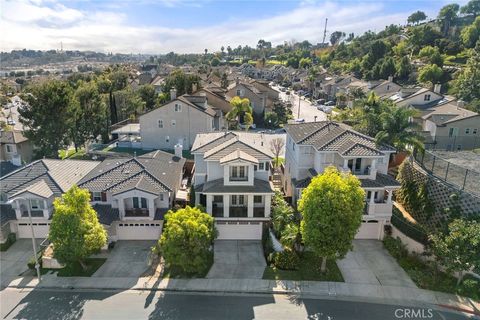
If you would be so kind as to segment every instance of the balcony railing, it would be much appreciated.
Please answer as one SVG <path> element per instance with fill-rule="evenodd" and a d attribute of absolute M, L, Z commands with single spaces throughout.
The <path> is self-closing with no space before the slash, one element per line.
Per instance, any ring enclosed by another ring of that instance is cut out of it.
<path fill-rule="evenodd" d="M 213 217 L 224 217 L 224 211 L 223 207 L 219 207 L 214 204 L 212 209 L 212 213 Z"/>
<path fill-rule="evenodd" d="M 248 181 L 248 176 L 239 177 L 235 177 L 231 176 L 229 177 L 229 181 Z"/>
<path fill-rule="evenodd" d="M 32 208 L 31 212 L 31 216 L 34 217 L 43 217 L 44 215 L 44 211 L 42 210 L 33 210 Z M 22 217 L 28 217 L 28 210 L 24 210 L 23 212 L 22 210 Z"/>
<path fill-rule="evenodd" d="M 265 211 L 264 207 L 254 207 L 253 214 L 253 216 L 258 218 L 265 217 Z"/>
<path fill-rule="evenodd" d="M 229 217 L 248 217 L 248 208 L 246 207 L 230 207 L 229 210 Z"/>
<path fill-rule="evenodd" d="M 149 210 L 145 208 L 134 208 L 130 209 L 125 209 L 125 216 L 128 217 L 148 217 L 149 215 Z"/>
<path fill-rule="evenodd" d="M 384 201 L 377 201 L 373 203 L 366 202 L 365 209 L 366 213 L 364 214 L 373 215 L 382 215 L 391 214 L 393 205 L 392 202 Z"/>

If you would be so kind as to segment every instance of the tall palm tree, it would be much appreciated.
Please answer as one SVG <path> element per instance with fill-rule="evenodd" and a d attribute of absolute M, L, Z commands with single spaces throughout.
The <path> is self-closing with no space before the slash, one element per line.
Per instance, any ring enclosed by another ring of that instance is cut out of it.
<path fill-rule="evenodd" d="M 247 130 L 253 123 L 253 119 L 252 112 L 253 112 L 249 99 L 245 98 L 241 98 L 236 96 L 229 102 L 232 108 L 226 115 L 226 119 L 230 128 L 230 124 L 236 121 L 244 125 Z M 243 121 L 243 123 L 240 122 Z"/>
<path fill-rule="evenodd" d="M 390 145 L 394 147 L 399 151 L 411 152 L 413 148 L 423 149 L 423 140 L 419 132 L 419 125 L 411 120 L 419 113 L 415 109 L 392 106 L 387 111 L 382 113 L 380 117 L 381 125 L 381 130 L 377 133 L 376 138 L 377 143 L 381 143 Z"/>

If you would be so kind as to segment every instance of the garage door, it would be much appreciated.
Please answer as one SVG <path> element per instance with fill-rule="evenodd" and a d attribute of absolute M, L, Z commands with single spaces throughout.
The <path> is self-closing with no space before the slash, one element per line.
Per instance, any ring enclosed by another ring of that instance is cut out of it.
<path fill-rule="evenodd" d="M 362 224 L 355 238 L 356 239 L 379 239 L 382 234 L 381 229 L 380 231 L 381 225 L 379 222 L 374 220 L 375 221 L 362 222 Z"/>
<path fill-rule="evenodd" d="M 42 239 L 47 237 L 49 230 L 50 223 L 33 223 L 34 234 L 35 238 L 42 238 Z M 17 237 L 20 238 L 31 238 L 32 236 L 31 231 L 31 227 L 29 223 L 19 223 L 17 224 L 18 230 Z"/>
<path fill-rule="evenodd" d="M 262 236 L 262 222 L 217 222 L 216 225 L 218 232 L 218 238 L 216 239 L 223 240 L 261 240 Z"/>
<path fill-rule="evenodd" d="M 162 222 L 158 223 L 122 223 L 118 224 L 117 229 L 117 236 L 118 240 L 158 240 L 160 237 L 162 229 Z"/>

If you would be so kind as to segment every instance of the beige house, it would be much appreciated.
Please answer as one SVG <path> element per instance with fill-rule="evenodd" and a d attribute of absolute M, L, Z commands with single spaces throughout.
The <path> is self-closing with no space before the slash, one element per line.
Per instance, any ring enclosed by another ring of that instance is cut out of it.
<path fill-rule="evenodd" d="M 413 107 L 417 109 L 424 109 L 439 103 L 445 98 L 440 92 L 441 87 L 438 83 L 433 91 L 429 89 L 425 88 L 403 88 L 397 93 L 389 97 L 397 106 L 402 107 Z"/>
<path fill-rule="evenodd" d="M 198 133 L 206 133 L 220 130 L 224 126 L 223 121 L 222 111 L 211 106 L 208 102 L 206 94 L 201 92 L 190 95 L 186 94 L 176 98 L 174 90 L 170 94 L 172 100 L 164 105 L 140 116 L 139 118 L 140 128 L 141 145 L 143 149 L 154 149 L 173 150 L 175 145 L 180 144 L 186 149 L 190 149 Z"/>
<path fill-rule="evenodd" d="M 463 101 L 453 101 L 440 104 L 434 107 L 425 110 L 422 119 L 422 128 L 428 134 L 426 142 L 427 147 L 452 151 L 457 150 L 468 150 L 480 147 L 480 114 L 463 108 Z"/>
<path fill-rule="evenodd" d="M 228 88 L 227 95 L 233 97 L 238 96 L 241 98 L 248 98 L 251 104 L 255 118 L 263 118 L 264 113 L 267 106 L 268 93 L 264 90 L 263 92 L 256 88 L 253 84 L 237 79 L 235 83 L 231 84 Z"/>
<path fill-rule="evenodd" d="M 9 131 L 0 131 L 0 161 L 8 161 L 17 166 L 21 166 L 22 164 L 31 162 L 33 155 L 33 147 L 31 143 L 23 134 L 21 130 L 15 130 Z"/>

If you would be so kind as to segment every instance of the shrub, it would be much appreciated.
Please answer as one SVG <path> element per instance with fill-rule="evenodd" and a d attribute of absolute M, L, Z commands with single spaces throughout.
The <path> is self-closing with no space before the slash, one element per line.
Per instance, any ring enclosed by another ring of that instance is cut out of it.
<path fill-rule="evenodd" d="M 0 245 L 0 251 L 4 251 L 8 250 L 8 249 L 16 240 L 16 234 L 14 233 L 10 233 L 7 237 L 6 242 Z"/>
<path fill-rule="evenodd" d="M 274 251 L 272 240 L 270 236 L 269 229 L 268 227 L 264 227 L 263 229 L 262 238 L 262 244 L 264 252 L 264 255 L 267 261 L 269 260 L 269 257 Z"/>
<path fill-rule="evenodd" d="M 408 250 L 407 250 L 405 245 L 404 245 L 399 237 L 395 238 L 394 238 L 390 236 L 385 236 L 383 242 L 384 245 L 387 250 L 393 256 L 398 259 L 404 257 L 408 256 Z"/>
<path fill-rule="evenodd" d="M 276 267 L 283 270 L 298 270 L 300 262 L 300 258 L 296 252 L 292 250 L 288 249 L 283 250 L 285 251 L 280 252 L 276 252 L 273 257 L 273 262 L 275 266 Z"/>
<path fill-rule="evenodd" d="M 32 256 L 27 263 L 28 268 L 32 270 L 35 270 L 35 258 L 36 257 Z M 40 266 L 41 269 L 42 267 L 42 257 L 43 251 L 41 251 L 40 253 L 39 251 L 37 258 L 38 258 L 38 262 Z"/>

